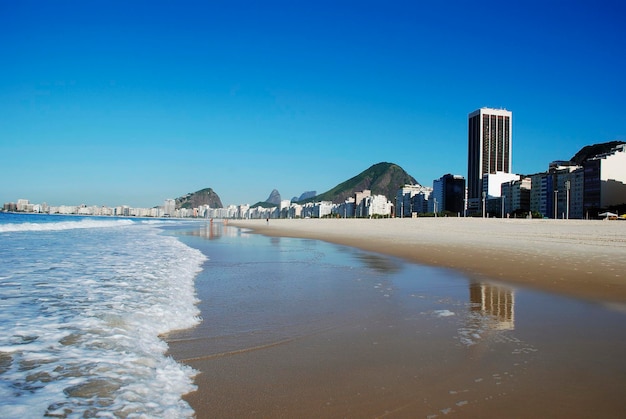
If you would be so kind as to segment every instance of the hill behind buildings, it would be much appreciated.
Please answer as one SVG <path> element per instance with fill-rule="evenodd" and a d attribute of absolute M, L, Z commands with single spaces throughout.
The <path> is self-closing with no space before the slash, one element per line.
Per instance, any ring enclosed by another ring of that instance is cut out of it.
<path fill-rule="evenodd" d="M 403 169 L 399 166 L 392 163 L 383 162 L 373 165 L 359 174 L 339 184 L 330 190 L 300 202 L 332 201 L 334 203 L 340 203 L 351 197 L 356 193 L 367 189 L 371 190 L 373 195 L 385 195 L 388 199 L 392 199 L 400 188 L 407 184 L 419 184 L 416 180 Z"/>
<path fill-rule="evenodd" d="M 175 199 L 177 209 L 184 208 L 197 208 L 204 205 L 207 205 L 211 208 L 223 208 L 221 200 L 217 193 L 211 188 L 206 188 L 186 195 Z"/>

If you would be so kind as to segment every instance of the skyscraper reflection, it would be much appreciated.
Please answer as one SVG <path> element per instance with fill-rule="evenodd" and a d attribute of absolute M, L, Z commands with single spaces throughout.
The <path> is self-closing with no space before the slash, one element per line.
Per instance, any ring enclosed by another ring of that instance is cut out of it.
<path fill-rule="evenodd" d="M 514 330 L 515 324 L 515 295 L 513 290 L 505 287 L 481 283 L 472 283 L 469 288 L 470 302 L 470 310 L 475 313 L 490 317 L 488 322 L 489 328 L 495 330 Z"/>

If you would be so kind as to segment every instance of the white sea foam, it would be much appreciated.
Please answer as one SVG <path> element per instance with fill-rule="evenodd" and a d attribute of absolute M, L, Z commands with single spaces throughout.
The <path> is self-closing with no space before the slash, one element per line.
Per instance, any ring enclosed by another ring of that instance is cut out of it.
<path fill-rule="evenodd" d="M 131 219 L 102 219 L 82 218 L 75 220 L 68 220 L 64 218 L 64 221 L 43 223 L 32 222 L 18 223 L 0 224 L 0 233 L 7 232 L 30 231 L 57 231 L 75 229 L 82 229 L 99 228 L 114 227 L 135 224 Z"/>
<path fill-rule="evenodd" d="M 164 355 L 168 345 L 158 336 L 171 330 L 191 327 L 199 322 L 193 281 L 205 258 L 199 251 L 192 249 L 170 236 L 160 235 L 154 226 L 118 220 L 102 221 L 58 221 L 55 229 L 25 230 L 39 233 L 12 235 L 10 241 L 0 239 L 0 330 L 0 411 L 3 418 L 41 417 L 45 415 L 63 417 L 101 416 L 106 417 L 192 417 L 194 412 L 180 396 L 195 389 L 192 381 L 195 371 Z M 83 227 L 60 227 L 72 223 L 80 223 Z"/>

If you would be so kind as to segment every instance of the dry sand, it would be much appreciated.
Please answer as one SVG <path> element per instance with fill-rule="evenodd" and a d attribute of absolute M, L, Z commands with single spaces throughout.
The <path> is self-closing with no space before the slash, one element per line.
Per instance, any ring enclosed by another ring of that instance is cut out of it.
<path fill-rule="evenodd" d="M 423 264 L 453 268 L 464 272 L 474 279 L 489 279 L 517 284 L 570 296 L 609 302 L 626 302 L 626 222 L 619 221 L 497 219 L 464 218 L 407 218 L 401 219 L 318 219 L 272 220 L 250 220 L 231 222 L 230 225 L 252 229 L 259 234 L 317 239 L 398 257 Z"/>

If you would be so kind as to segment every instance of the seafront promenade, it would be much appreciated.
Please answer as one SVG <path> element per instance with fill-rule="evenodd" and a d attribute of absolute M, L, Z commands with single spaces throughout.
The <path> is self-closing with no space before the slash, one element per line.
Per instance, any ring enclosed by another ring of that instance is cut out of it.
<path fill-rule="evenodd" d="M 512 283 L 571 296 L 601 301 L 626 303 L 626 222 L 618 221 L 498 219 L 466 218 L 419 218 L 415 219 L 308 219 L 274 220 L 245 220 L 229 221 L 230 225 L 249 229 L 265 235 L 318 239 L 397 257 L 423 264 L 457 269 L 476 279 L 488 279 Z"/>

